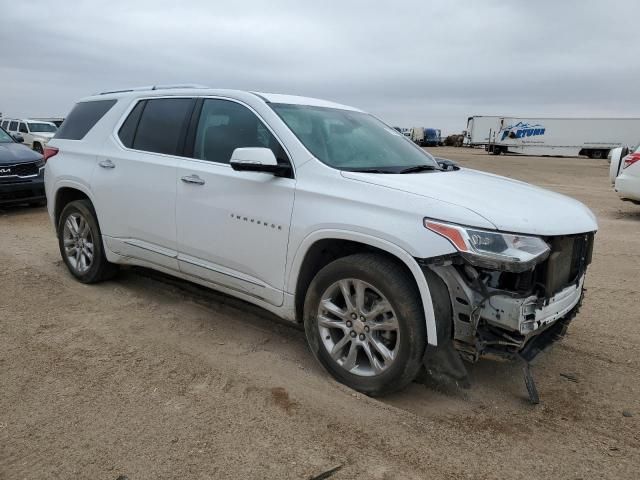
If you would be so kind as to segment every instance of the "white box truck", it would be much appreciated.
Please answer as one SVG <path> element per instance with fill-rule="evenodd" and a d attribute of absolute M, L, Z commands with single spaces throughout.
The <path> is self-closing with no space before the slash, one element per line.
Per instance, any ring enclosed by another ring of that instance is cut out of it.
<path fill-rule="evenodd" d="M 469 146 L 484 146 L 489 153 L 498 155 L 502 153 L 514 153 L 530 155 L 569 156 L 587 155 L 591 158 L 606 158 L 611 149 L 635 143 L 640 134 L 640 118 L 552 118 L 481 116 L 475 116 L 468 119 L 466 138 Z"/>

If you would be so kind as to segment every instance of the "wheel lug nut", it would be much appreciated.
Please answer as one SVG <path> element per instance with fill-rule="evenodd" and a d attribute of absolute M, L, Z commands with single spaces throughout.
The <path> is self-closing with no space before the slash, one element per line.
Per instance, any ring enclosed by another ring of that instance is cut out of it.
<path fill-rule="evenodd" d="M 360 320 L 364 322 L 365 321 L 366 321 L 365 317 L 364 316 L 360 316 Z"/>
<path fill-rule="evenodd" d="M 351 337 L 356 337 L 356 333 L 355 331 L 351 331 L 350 334 Z"/>
<path fill-rule="evenodd" d="M 351 318 L 355 320 L 357 317 L 357 316 L 354 312 L 352 315 L 351 313 Z"/>
<path fill-rule="evenodd" d="M 364 334 L 360 334 L 359 337 L 359 338 L 362 342 L 363 340 L 364 342 L 365 336 Z"/>
<path fill-rule="evenodd" d="M 364 330 L 368 333 L 370 330 L 369 326 L 365 326 Z"/>
<path fill-rule="evenodd" d="M 346 324 L 348 328 L 351 328 L 352 327 L 352 323 L 351 321 L 347 321 Z"/>

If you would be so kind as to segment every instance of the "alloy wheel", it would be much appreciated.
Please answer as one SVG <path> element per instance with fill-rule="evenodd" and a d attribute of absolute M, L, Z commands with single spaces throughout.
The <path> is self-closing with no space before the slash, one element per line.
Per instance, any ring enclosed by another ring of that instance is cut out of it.
<path fill-rule="evenodd" d="M 400 346 L 400 332 L 398 320 L 390 303 L 382 293 L 369 283 L 356 279 L 342 279 L 328 287 L 323 294 L 318 308 L 317 323 L 323 345 L 333 360 L 344 369 L 353 374 L 361 376 L 376 376 L 387 370 L 397 357 Z"/>
<path fill-rule="evenodd" d="M 90 269 L 94 258 L 94 243 L 92 233 L 89 224 L 81 214 L 74 212 L 68 216 L 65 222 L 63 232 L 63 243 L 66 257 L 72 268 L 78 273 L 82 274 Z"/>

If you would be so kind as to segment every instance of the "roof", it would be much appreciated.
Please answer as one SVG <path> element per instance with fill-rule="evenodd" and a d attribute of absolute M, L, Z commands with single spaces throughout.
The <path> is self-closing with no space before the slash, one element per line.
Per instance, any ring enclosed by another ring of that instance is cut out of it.
<path fill-rule="evenodd" d="M 36 118 L 22 118 L 4 117 L 0 117 L 1 122 L 2 121 L 13 121 L 17 122 L 38 123 L 49 123 L 54 125 L 55 127 L 55 124 L 49 120 L 45 120 Z"/>
<path fill-rule="evenodd" d="M 268 103 L 276 103 L 313 106 L 340 109 L 354 111 L 362 111 L 357 108 L 325 100 L 309 97 L 261 92 L 223 89 L 214 89 L 197 85 L 157 85 L 155 86 L 135 87 L 117 90 L 112 90 L 99 93 L 83 99 L 80 101 L 85 101 L 112 98 L 133 97 L 150 95 L 195 95 L 200 96 L 213 95 L 225 95 L 240 98 L 250 95 L 257 97 Z"/>
<path fill-rule="evenodd" d="M 256 92 L 251 92 L 261 97 L 271 103 L 278 103 L 299 105 L 316 106 L 321 107 L 342 109 L 347 110 L 360 111 L 359 109 L 349 106 L 325 100 L 309 97 L 279 94 Z"/>

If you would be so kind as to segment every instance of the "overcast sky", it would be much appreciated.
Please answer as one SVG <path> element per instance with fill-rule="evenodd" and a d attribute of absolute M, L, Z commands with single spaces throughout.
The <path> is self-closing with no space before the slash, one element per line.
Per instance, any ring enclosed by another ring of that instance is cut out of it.
<path fill-rule="evenodd" d="M 640 1 L 537 0 L 533 1 L 410 1 L 392 2 L 333 0 L 144 1 L 3 1 L 0 16 L 0 111 L 6 116 L 64 116 L 78 98 L 103 90 L 140 85 L 184 83 L 313 96 L 350 104 L 369 111 L 394 125 L 436 127 L 448 133 L 464 130 L 469 115 L 559 115 L 640 116 Z"/>

